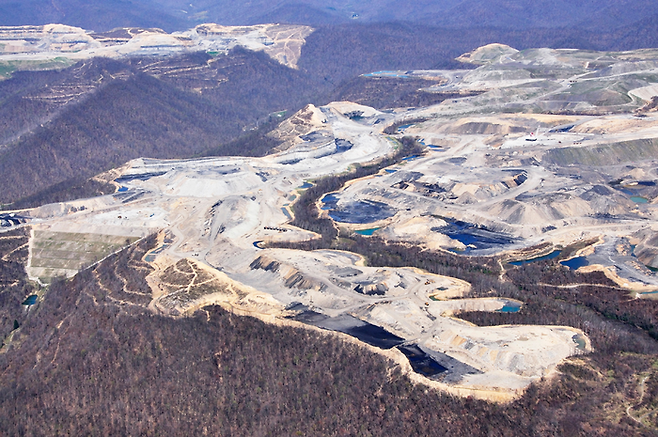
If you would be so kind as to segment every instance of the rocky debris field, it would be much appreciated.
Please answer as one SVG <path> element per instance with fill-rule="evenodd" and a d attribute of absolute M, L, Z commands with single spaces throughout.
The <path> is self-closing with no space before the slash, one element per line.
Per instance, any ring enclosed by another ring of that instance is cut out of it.
<path fill-rule="evenodd" d="M 330 219 L 339 231 L 465 256 L 497 257 L 498 262 L 519 262 L 554 253 L 571 244 L 583 246 L 565 259 L 565 268 L 601 270 L 634 297 L 650 298 L 658 288 L 658 279 L 650 269 L 658 267 L 656 207 L 658 171 L 655 150 L 657 113 L 649 106 L 653 84 L 658 82 L 658 55 L 653 51 L 602 53 L 544 49 L 521 51 L 493 44 L 461 57 L 480 66 L 474 70 L 418 72 L 446 79 L 423 92 L 448 92 L 466 95 L 431 106 L 381 111 L 346 101 L 317 107 L 310 105 L 279 125 L 270 135 L 284 142 L 276 153 L 260 158 L 209 158 L 193 160 L 132 160 L 115 178 L 116 194 L 20 211 L 22 222 L 7 221 L 7 228 L 31 225 L 29 270 L 34 277 L 63 268 L 68 275 L 90 260 L 78 255 L 87 244 L 98 258 L 137 238 L 159 233 L 159 244 L 143 258 L 154 268 L 148 279 L 153 294 L 149 309 L 178 318 L 206 305 L 217 304 L 276 323 L 293 320 L 345 333 L 382 348 L 402 359 L 424 355 L 435 371 L 419 371 L 424 382 L 458 394 L 499 400 L 516 397 L 528 384 L 550 374 L 563 359 L 592 350 L 585 332 L 566 326 L 475 326 L 458 318 L 463 311 L 517 312 L 524 302 L 502 297 L 470 298 L 471 284 L 463 280 L 410 268 L 372 267 L 362 256 L 346 251 L 271 248 L 272 244 L 321 240 L 318 233 L 291 225 L 297 199 L 323 177 L 345 174 L 358 166 L 379 161 L 402 147 L 402 137 L 413 137 L 425 150 L 366 177 L 355 179 L 317 201 L 317 215 Z M 195 30 L 219 35 L 230 30 L 212 28 Z M 395 133 L 383 132 L 392 125 Z"/>

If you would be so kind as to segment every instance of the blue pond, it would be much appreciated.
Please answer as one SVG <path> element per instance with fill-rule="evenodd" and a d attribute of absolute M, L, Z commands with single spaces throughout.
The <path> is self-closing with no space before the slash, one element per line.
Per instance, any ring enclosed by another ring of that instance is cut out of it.
<path fill-rule="evenodd" d="M 336 207 L 338 200 L 336 193 L 329 193 L 331 194 L 326 194 L 321 200 L 322 204 L 321 209 L 324 210 L 331 210 L 331 209 Z"/>
<path fill-rule="evenodd" d="M 617 189 L 623 193 L 628 195 L 631 196 L 635 193 L 633 190 L 626 188 L 618 187 Z"/>
<path fill-rule="evenodd" d="M 128 187 L 122 186 L 116 191 L 119 192 L 124 192 L 128 191 Z"/>
<path fill-rule="evenodd" d="M 374 232 L 381 228 L 369 228 L 371 229 L 356 230 L 355 233 L 366 236 L 372 236 Z"/>
<path fill-rule="evenodd" d="M 577 270 L 578 268 L 583 267 L 589 265 L 588 260 L 587 262 L 586 257 L 582 256 L 578 257 L 576 257 L 565 261 L 561 261 L 560 264 L 561 264 L 568 267 L 573 270 Z"/>
<path fill-rule="evenodd" d="M 577 334 L 572 337 L 572 339 L 577 345 L 578 349 L 585 351 L 586 349 L 586 341 L 584 337 L 580 334 Z"/>
<path fill-rule="evenodd" d="M 507 303 L 499 310 L 496 312 L 509 313 L 516 313 L 520 311 L 521 307 L 520 305 L 511 303 Z"/>
<path fill-rule="evenodd" d="M 292 218 L 287 208 L 283 207 L 281 209 L 284 215 L 290 220 L 292 219 Z"/>
<path fill-rule="evenodd" d="M 409 156 L 402 159 L 402 161 L 411 161 L 418 158 L 420 156 L 418 155 L 411 155 L 413 156 Z"/>
<path fill-rule="evenodd" d="M 516 266 L 520 266 L 525 264 L 534 262 L 539 261 L 549 260 L 557 257 L 561 254 L 561 250 L 556 250 L 547 255 L 530 259 L 518 261 L 515 261 L 508 263 Z"/>
<path fill-rule="evenodd" d="M 162 252 L 170 246 L 171 245 L 166 243 L 161 246 L 151 251 L 145 256 L 144 260 L 147 262 L 153 262 L 158 254 L 162 253 Z"/>
<path fill-rule="evenodd" d="M 630 198 L 633 202 L 638 203 L 645 204 L 643 203 L 648 203 L 648 199 L 644 197 L 640 196 L 631 196 Z"/>
<path fill-rule="evenodd" d="M 369 77 L 373 77 L 382 76 L 398 78 L 408 78 L 411 76 L 395 71 L 376 71 L 378 72 L 367 73 L 369 74 L 365 74 L 362 76 Z"/>
<path fill-rule="evenodd" d="M 314 185 L 308 182 L 305 182 L 304 184 L 299 187 L 299 189 L 307 189 L 313 186 Z"/>
<path fill-rule="evenodd" d="M 398 171 L 395 169 L 385 169 L 386 172 L 392 174 L 390 173 L 394 173 Z"/>
<path fill-rule="evenodd" d="M 35 294 L 31 294 L 33 295 L 29 295 L 22 303 L 22 305 L 30 306 L 35 304 L 37 301 L 38 296 Z"/>

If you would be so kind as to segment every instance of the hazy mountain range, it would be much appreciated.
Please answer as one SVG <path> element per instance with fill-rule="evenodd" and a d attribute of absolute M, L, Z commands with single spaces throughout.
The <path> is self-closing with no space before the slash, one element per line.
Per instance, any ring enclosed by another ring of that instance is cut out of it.
<path fill-rule="evenodd" d="M 159 27 L 169 31 L 185 29 L 202 22 L 214 22 L 230 25 L 254 24 L 268 22 L 282 22 L 320 25 L 353 22 L 377 23 L 403 21 L 433 26 L 465 28 L 496 27 L 511 29 L 574 27 L 598 31 L 609 31 L 636 23 L 640 27 L 646 25 L 646 19 L 658 15 L 658 3 L 650 0 L 584 0 L 580 2 L 539 0 L 463 0 L 417 1 L 369 0 L 358 2 L 342 0 L 325 1 L 311 0 L 302 2 L 285 0 L 271 1 L 258 0 L 241 2 L 206 0 L 194 2 L 178 0 L 142 0 L 138 1 L 120 0 L 91 1 L 71 0 L 31 0 L 21 1 L 9 0 L 0 4 L 0 25 L 63 23 L 99 31 L 126 26 Z"/>

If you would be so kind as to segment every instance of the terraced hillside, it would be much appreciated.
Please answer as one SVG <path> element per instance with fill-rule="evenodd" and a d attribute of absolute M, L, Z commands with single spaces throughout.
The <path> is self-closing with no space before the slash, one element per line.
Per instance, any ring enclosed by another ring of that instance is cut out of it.
<path fill-rule="evenodd" d="M 0 202 L 9 203 L 29 197 L 33 203 L 44 202 L 39 193 L 52 197 L 52 186 L 61 184 L 63 190 L 84 183 L 88 178 L 140 156 L 161 157 L 185 157 L 211 150 L 223 154 L 261 154 L 266 152 L 255 147 L 250 150 L 239 150 L 223 147 L 261 122 L 266 121 L 272 112 L 286 108 L 295 109 L 312 93 L 311 82 L 295 71 L 283 66 L 263 55 L 245 51 L 237 51 L 230 55 L 216 58 L 201 54 L 171 59 L 155 64 L 153 60 L 114 61 L 100 58 L 60 72 L 25 72 L 16 74 L 11 80 L 0 82 L 0 92 L 7 103 L 2 112 L 4 146 L 0 151 L 0 162 L 4 187 Z"/>
<path fill-rule="evenodd" d="M 658 118 L 653 102 L 658 76 L 657 51 L 607 52 L 547 49 L 518 50 L 495 43 L 459 57 L 474 68 L 455 70 L 380 70 L 359 78 L 368 86 L 422 84 L 413 93 L 433 103 L 433 94 L 452 96 L 426 106 L 375 108 L 347 101 L 305 106 L 266 135 L 280 146 L 269 155 L 170 160 L 142 157 L 97 178 L 117 187 L 116 193 L 3 213 L 0 224 L 16 238 L 16 253 L 29 249 L 28 275 L 39 276 L 33 269 L 61 269 L 92 262 L 122 245 L 127 237 L 146 237 L 66 280 L 55 280 L 47 290 L 39 290 L 34 307 L 5 338 L 0 368 L 11 385 L 3 402 L 29 404 L 31 413 L 72 387 L 90 406 L 82 426 L 120 429 L 125 424 L 93 420 L 100 405 L 154 433 L 165 429 L 151 419 L 162 409 L 163 394 L 181 390 L 179 374 L 200 392 L 220 393 L 202 409 L 195 394 L 171 398 L 182 408 L 164 408 L 174 418 L 219 414 L 222 420 L 209 426 L 219 433 L 253 428 L 255 433 L 289 433 L 289 425 L 306 416 L 302 433 L 328 433 L 328 422 L 356 435 L 361 432 L 343 422 L 344 404 L 359 405 L 374 433 L 393 419 L 405 432 L 433 434 L 412 416 L 396 416 L 400 405 L 415 405 L 409 412 L 446 407 L 440 430 L 503 435 L 655 434 L 655 355 L 658 348 L 658 280 L 655 274 L 658 164 L 652 152 Z M 220 76 L 192 75 L 180 63 L 165 66 L 137 59 L 130 68 L 143 68 L 161 77 L 147 80 L 193 88 Z M 134 410 L 136 398 L 102 371 L 110 361 L 144 387 L 166 385 L 164 391 L 136 391 L 154 410 Z M 363 358 L 375 363 L 351 389 L 360 392 L 353 402 L 334 381 L 351 358 L 364 370 Z M 7 418 L 21 432 L 49 428 L 51 421 L 38 420 L 23 427 Z M 278 377 L 252 376 L 262 345 L 264 368 Z M 17 369 L 25 367 L 47 388 L 34 388 Z M 74 384 L 57 370 L 72 368 L 86 376 Z M 313 380 L 324 390 L 309 390 L 305 398 L 287 387 L 304 387 Z M 363 355 L 345 359 L 346 344 L 361 346 Z M 211 104 L 220 92 L 201 89 L 201 96 Z M 236 329 L 247 341 L 238 346 L 234 335 L 218 336 Z M 80 430 L 71 420 L 54 417 L 52 422 Z M 294 418 L 289 424 L 271 419 L 284 413 Z M 365 407 L 361 401 L 383 397 L 382 402 Z M 385 393 L 399 393 L 394 407 Z M 28 243 L 21 229 L 32 227 Z M 258 318 L 244 323 L 236 315 Z"/>

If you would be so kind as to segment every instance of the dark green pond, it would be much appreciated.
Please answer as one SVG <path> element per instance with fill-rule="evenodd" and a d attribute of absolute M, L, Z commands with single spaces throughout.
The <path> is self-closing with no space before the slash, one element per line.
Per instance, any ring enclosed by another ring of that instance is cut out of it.
<path fill-rule="evenodd" d="M 35 304 L 37 302 L 38 296 L 35 294 L 31 295 L 29 295 L 22 303 L 22 305 L 30 306 Z"/>
<path fill-rule="evenodd" d="M 520 266 L 529 263 L 540 261 L 549 260 L 557 257 L 561 254 L 561 250 L 556 250 L 548 254 L 543 256 L 525 260 L 515 261 L 508 263 L 516 266 Z"/>

